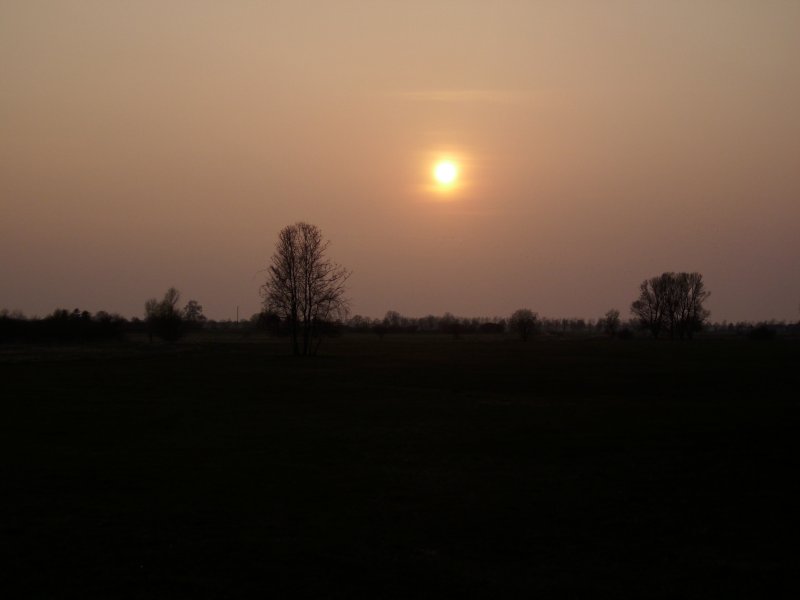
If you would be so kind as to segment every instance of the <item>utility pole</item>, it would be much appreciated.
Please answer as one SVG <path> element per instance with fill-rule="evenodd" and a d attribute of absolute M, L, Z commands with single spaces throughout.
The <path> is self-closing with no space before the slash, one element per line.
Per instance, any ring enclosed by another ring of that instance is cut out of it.
<path fill-rule="evenodd" d="M 239 320 L 239 307 L 237 304 L 236 311 L 236 322 L 238 326 Z"/>

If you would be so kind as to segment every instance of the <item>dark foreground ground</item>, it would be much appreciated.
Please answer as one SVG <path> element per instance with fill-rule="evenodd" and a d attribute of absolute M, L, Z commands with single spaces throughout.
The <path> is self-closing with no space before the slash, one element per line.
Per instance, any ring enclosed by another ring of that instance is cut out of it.
<path fill-rule="evenodd" d="M 131 343 L 91 348 L 0 348 L 0 451 L 0 585 L 15 598 L 172 598 L 309 597 L 346 598 L 533 597 L 538 596 L 704 598 L 738 596 L 797 597 L 800 454 L 798 450 L 800 344 L 796 341 L 698 340 L 692 343 L 592 340 L 520 342 L 502 338 L 350 337 L 323 345 L 324 356 L 306 360 L 286 356 L 284 343 L 246 340 L 190 341 L 174 346 Z"/>

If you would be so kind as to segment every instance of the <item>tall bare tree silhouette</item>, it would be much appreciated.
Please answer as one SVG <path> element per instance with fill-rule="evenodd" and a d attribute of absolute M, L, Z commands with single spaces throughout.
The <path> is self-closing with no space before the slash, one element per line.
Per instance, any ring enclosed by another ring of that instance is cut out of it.
<path fill-rule="evenodd" d="M 328 259 L 326 254 L 330 241 L 325 241 L 319 228 L 307 223 L 299 222 L 281 229 L 272 259 L 267 280 L 261 289 L 265 310 L 275 312 L 288 324 L 292 342 L 293 352 L 297 355 L 308 355 L 316 353 L 324 331 L 331 322 L 345 319 L 348 311 L 348 301 L 345 297 L 345 284 L 350 275 L 349 271 Z"/>

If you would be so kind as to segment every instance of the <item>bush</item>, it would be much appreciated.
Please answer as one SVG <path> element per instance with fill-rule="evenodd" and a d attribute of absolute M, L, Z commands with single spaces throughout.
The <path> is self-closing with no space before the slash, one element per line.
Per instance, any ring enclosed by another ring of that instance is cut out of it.
<path fill-rule="evenodd" d="M 748 339 L 758 341 L 768 341 L 772 340 L 776 337 L 777 333 L 774 329 L 765 324 L 760 324 L 751 330 L 747 335 Z"/>
<path fill-rule="evenodd" d="M 617 335 L 618 339 L 623 340 L 629 340 L 634 338 L 634 332 L 630 328 L 626 327 L 619 331 Z"/>

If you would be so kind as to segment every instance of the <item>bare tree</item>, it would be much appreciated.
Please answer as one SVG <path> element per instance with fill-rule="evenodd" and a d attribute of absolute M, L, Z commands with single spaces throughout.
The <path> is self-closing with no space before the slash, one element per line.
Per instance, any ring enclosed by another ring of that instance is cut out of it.
<path fill-rule="evenodd" d="M 642 327 L 649 329 L 652 335 L 657 338 L 665 330 L 673 340 L 677 335 L 681 340 L 685 337 L 692 338 L 693 333 L 700 330 L 711 313 L 702 306 L 711 293 L 706 290 L 701 273 L 676 273 L 668 272 L 641 282 L 639 298 L 631 304 L 631 312 L 639 321 Z"/>
<path fill-rule="evenodd" d="M 182 311 L 182 316 L 186 322 L 196 327 L 200 326 L 208 320 L 203 313 L 203 307 L 195 300 L 189 300 Z"/>
<path fill-rule="evenodd" d="M 400 313 L 394 310 L 390 310 L 386 312 L 383 321 L 383 326 L 387 328 L 387 330 L 392 331 L 399 331 L 404 324 L 404 319 Z"/>
<path fill-rule="evenodd" d="M 664 325 L 666 305 L 666 294 L 664 290 L 664 275 L 646 280 L 640 285 L 640 294 L 638 299 L 632 303 L 630 311 L 639 321 L 642 328 L 649 329 L 654 338 L 658 338 Z"/>
<path fill-rule="evenodd" d="M 154 334 L 166 341 L 177 341 L 183 334 L 183 320 L 180 311 L 177 307 L 181 292 L 172 287 L 167 290 L 161 302 L 154 298 L 147 300 L 145 304 L 145 314 L 149 337 L 151 342 Z"/>
<path fill-rule="evenodd" d="M 700 273 L 694 272 L 692 273 L 679 273 L 676 285 L 678 291 L 677 296 L 678 301 L 674 312 L 678 316 L 675 320 L 675 330 L 681 339 L 685 337 L 692 339 L 693 333 L 700 331 L 710 315 L 710 311 L 703 307 L 704 302 L 711 294 L 706 289 Z"/>
<path fill-rule="evenodd" d="M 524 342 L 532 335 L 536 333 L 539 325 L 538 314 L 528 309 L 519 309 L 511 315 L 508 325 L 511 331 L 517 333 Z"/>
<path fill-rule="evenodd" d="M 616 335 L 621 323 L 620 318 L 620 312 L 615 309 L 610 309 L 605 314 L 603 321 L 603 329 L 606 334 L 612 337 Z"/>
<path fill-rule="evenodd" d="M 441 332 L 452 335 L 454 339 L 460 338 L 463 327 L 460 319 L 449 312 L 445 312 L 439 320 L 439 327 Z"/>
<path fill-rule="evenodd" d="M 196 300 L 189 300 L 180 312 L 180 315 L 183 321 L 184 329 L 186 331 L 194 330 L 195 331 L 202 329 L 205 325 L 207 321 L 207 317 L 203 313 L 203 306 L 199 304 Z"/>
<path fill-rule="evenodd" d="M 262 289 L 262 294 L 265 310 L 278 314 L 288 325 L 294 353 L 298 355 L 315 354 L 321 340 L 321 334 L 331 322 L 343 320 L 347 316 L 348 302 L 345 296 L 345 284 L 350 275 L 349 271 L 328 259 L 326 255 L 329 242 L 324 240 L 319 227 L 303 222 L 299 222 L 281 229 L 271 262 L 268 278 Z"/>

